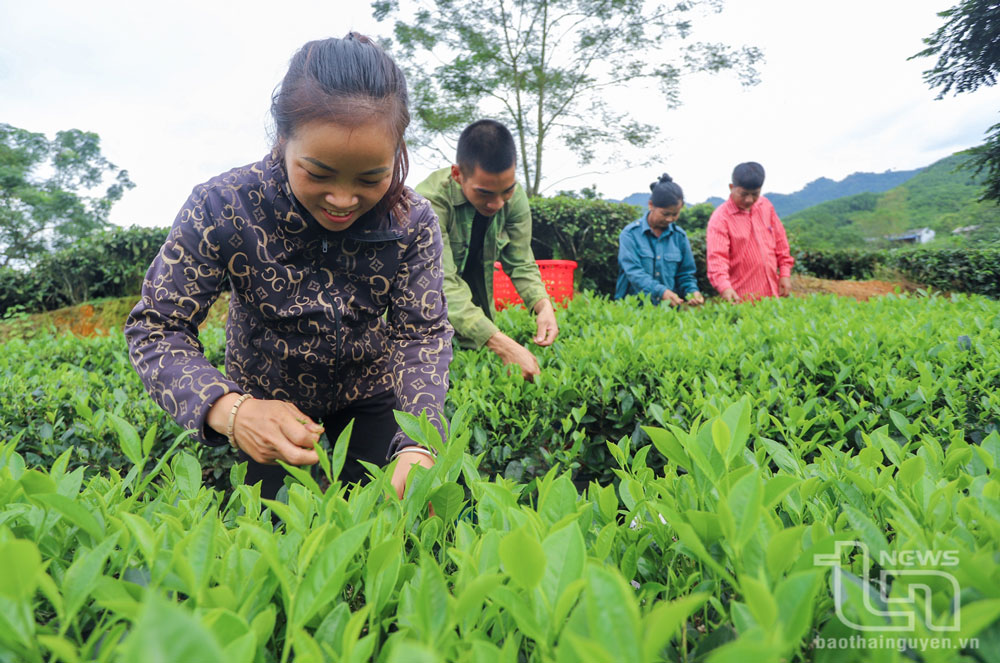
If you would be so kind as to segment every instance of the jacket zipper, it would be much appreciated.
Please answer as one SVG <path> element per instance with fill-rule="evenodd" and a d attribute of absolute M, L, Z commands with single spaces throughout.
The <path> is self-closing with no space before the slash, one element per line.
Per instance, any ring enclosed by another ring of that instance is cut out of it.
<path fill-rule="evenodd" d="M 342 384 L 340 372 L 340 359 L 342 350 L 341 317 L 339 309 L 335 304 L 335 299 L 331 298 L 331 302 L 334 303 L 336 345 L 335 356 L 335 364 L 334 371 L 337 382 L 337 387 L 334 400 L 334 407 L 338 406 Z"/>
<path fill-rule="evenodd" d="M 334 373 L 337 380 L 337 390 L 334 399 L 334 405 L 335 409 L 339 398 L 340 389 L 342 385 L 340 382 L 340 360 L 342 349 L 341 318 L 340 311 L 336 304 L 335 298 L 331 297 L 331 303 L 333 304 L 335 320 L 335 338 L 336 336 Z M 328 240 L 324 237 L 321 242 L 321 250 L 324 255 L 328 253 Z"/>

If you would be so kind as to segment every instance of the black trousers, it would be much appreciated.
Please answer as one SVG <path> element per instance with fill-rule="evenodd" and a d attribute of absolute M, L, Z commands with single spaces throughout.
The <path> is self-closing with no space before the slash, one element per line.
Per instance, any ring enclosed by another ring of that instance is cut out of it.
<path fill-rule="evenodd" d="M 359 460 L 384 466 L 391 441 L 398 429 L 393 413 L 396 403 L 394 390 L 388 390 L 382 394 L 353 404 L 322 419 L 321 423 L 325 427 L 328 440 L 332 446 L 350 421 L 354 421 L 346 458 L 340 477 L 341 483 L 367 482 L 369 476 Z M 261 481 L 261 498 L 274 499 L 288 473 L 279 465 L 257 463 L 240 449 L 239 460 L 247 462 L 246 485 L 253 485 Z"/>

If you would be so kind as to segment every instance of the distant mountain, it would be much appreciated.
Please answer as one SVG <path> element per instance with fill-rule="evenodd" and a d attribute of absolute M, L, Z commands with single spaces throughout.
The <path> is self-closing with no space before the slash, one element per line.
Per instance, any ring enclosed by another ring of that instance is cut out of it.
<path fill-rule="evenodd" d="M 827 201 L 856 194 L 885 192 L 902 184 L 918 174 L 923 169 L 916 169 L 905 171 L 894 171 L 888 170 L 882 173 L 855 172 L 838 182 L 825 177 L 819 178 L 809 183 L 801 190 L 792 194 L 765 193 L 781 218 L 796 212 Z"/>
<path fill-rule="evenodd" d="M 856 172 L 839 181 L 835 181 L 825 177 L 819 178 L 809 183 L 802 189 L 792 194 L 767 193 L 763 194 L 772 202 L 780 218 L 823 202 L 861 193 L 879 193 L 887 191 L 902 184 L 919 173 L 921 169 L 897 171 L 888 170 L 883 173 Z M 623 202 L 646 208 L 649 197 L 649 193 L 635 193 L 627 197 Z M 711 197 L 705 201 L 715 207 L 724 202 L 725 198 Z"/>
<path fill-rule="evenodd" d="M 644 209 L 647 207 L 647 204 L 650 197 L 650 193 L 633 193 L 623 200 L 613 200 L 610 202 L 622 202 L 638 206 Z"/>
<path fill-rule="evenodd" d="M 638 206 L 643 209 L 647 208 L 650 195 L 649 193 L 633 193 L 623 200 L 610 200 L 610 202 L 622 202 Z M 713 197 L 704 201 L 716 207 L 726 199 Z M 690 206 L 695 203 L 686 203 L 686 206 Z"/>
<path fill-rule="evenodd" d="M 827 201 L 789 215 L 782 220 L 794 242 L 804 248 L 857 248 L 887 245 L 886 236 L 924 227 L 935 229 L 937 236 L 933 244 L 946 244 L 953 241 L 952 229 L 977 227 L 965 233 L 966 241 L 987 241 L 1000 239 L 1000 208 L 996 203 L 979 201 L 983 186 L 970 170 L 959 168 L 969 157 L 960 153 L 941 160 L 923 169 L 899 185 L 884 192 L 866 192 Z"/>

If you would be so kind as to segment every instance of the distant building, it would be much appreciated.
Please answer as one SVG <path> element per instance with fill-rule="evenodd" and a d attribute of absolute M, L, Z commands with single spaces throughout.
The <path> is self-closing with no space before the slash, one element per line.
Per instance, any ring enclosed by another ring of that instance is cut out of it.
<path fill-rule="evenodd" d="M 973 231 L 977 230 L 982 226 L 978 225 L 971 225 L 967 226 L 954 228 L 951 232 L 956 235 L 969 233 Z"/>
<path fill-rule="evenodd" d="M 899 235 L 888 237 L 888 241 L 913 244 L 925 244 L 935 239 L 935 230 L 925 227 L 923 228 L 909 230 Z"/>

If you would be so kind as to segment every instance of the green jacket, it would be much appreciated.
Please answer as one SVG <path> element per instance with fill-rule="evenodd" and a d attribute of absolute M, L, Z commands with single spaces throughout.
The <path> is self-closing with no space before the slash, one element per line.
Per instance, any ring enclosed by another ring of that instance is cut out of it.
<path fill-rule="evenodd" d="M 488 303 L 482 308 L 474 303 L 470 288 L 462 277 L 468 253 L 468 247 L 475 211 L 451 176 L 451 168 L 437 170 L 415 187 L 415 191 L 428 200 L 439 219 L 444 247 L 443 255 L 444 287 L 449 319 L 462 345 L 480 347 L 499 330 L 493 321 L 493 284 L 494 262 L 499 260 L 528 309 L 532 309 L 538 301 L 547 296 L 531 247 L 531 216 L 527 196 L 520 184 L 516 185 L 513 196 L 492 219 L 485 236 L 483 250 L 483 268 Z"/>

